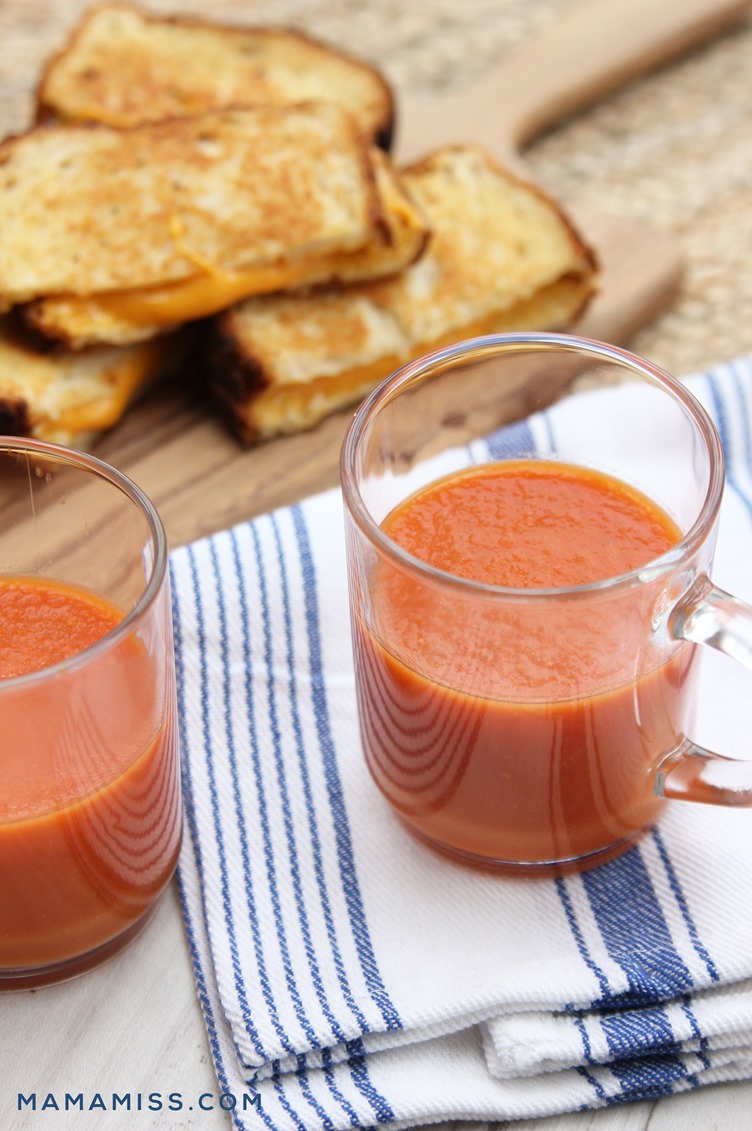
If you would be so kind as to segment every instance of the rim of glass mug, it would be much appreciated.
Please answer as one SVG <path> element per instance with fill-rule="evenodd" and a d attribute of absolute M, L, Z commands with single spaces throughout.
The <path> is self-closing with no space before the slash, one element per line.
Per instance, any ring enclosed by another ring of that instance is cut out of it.
<path fill-rule="evenodd" d="M 166 534 L 157 510 L 146 494 L 129 477 L 96 456 L 45 441 L 16 437 L 0 437 L 0 454 L 17 452 L 20 457 L 31 453 L 89 472 L 119 489 L 145 517 L 153 537 L 155 552 L 149 577 L 140 596 L 132 608 L 118 624 L 93 644 L 70 658 L 25 674 L 0 680 L 0 691 L 48 678 L 63 669 L 70 671 L 88 663 L 132 632 L 134 625 L 152 605 L 159 594 L 167 569 L 168 555 Z"/>
<path fill-rule="evenodd" d="M 444 585 L 510 600 L 525 600 L 585 595 L 653 580 L 673 570 L 703 543 L 717 516 L 723 492 L 726 460 L 715 424 L 692 392 L 657 365 L 624 349 L 590 339 L 564 334 L 530 332 L 478 336 L 423 355 L 401 367 L 379 384 L 359 407 L 350 423 L 341 448 L 340 471 L 343 496 L 349 513 L 363 533 L 382 553 L 413 573 L 432 578 Z M 647 379 L 673 398 L 692 421 L 703 440 L 709 457 L 709 481 L 704 500 L 695 520 L 676 545 L 659 557 L 632 571 L 595 582 L 570 587 L 548 588 L 512 588 L 462 578 L 419 559 L 397 544 L 372 517 L 358 486 L 358 461 L 361 442 L 371 422 L 385 404 L 393 400 L 410 385 L 447 371 L 454 361 L 478 361 L 490 355 L 518 351 L 523 345 L 537 349 L 576 352 L 611 361 Z"/>

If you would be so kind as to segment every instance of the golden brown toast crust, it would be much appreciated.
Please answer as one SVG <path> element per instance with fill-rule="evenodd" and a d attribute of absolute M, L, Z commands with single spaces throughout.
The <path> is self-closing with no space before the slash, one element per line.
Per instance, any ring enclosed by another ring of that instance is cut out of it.
<path fill-rule="evenodd" d="M 281 435 L 294 433 L 313 427 L 327 415 L 357 403 L 383 379 L 414 356 L 447 346 L 461 339 L 491 334 L 527 331 L 565 331 L 582 316 L 593 296 L 594 288 L 587 279 L 573 275 L 562 277 L 531 300 L 522 301 L 506 311 L 487 316 L 406 352 L 398 353 L 385 352 L 376 360 L 354 365 L 346 372 L 312 378 L 308 384 L 298 383 L 280 386 L 273 371 L 258 357 L 249 355 L 227 317 L 223 314 L 212 320 L 216 325 L 204 345 L 202 366 L 216 406 L 238 439 L 247 446 Z"/>
<path fill-rule="evenodd" d="M 402 171 L 408 187 L 434 230 L 426 253 L 414 266 L 391 279 L 342 289 L 328 288 L 303 296 L 271 296 L 241 303 L 211 320 L 212 333 L 206 352 L 207 381 L 240 441 L 248 443 L 311 426 L 325 415 L 357 400 L 391 371 L 415 356 L 466 337 L 495 332 L 567 329 L 584 311 L 597 286 L 597 259 L 561 207 L 543 191 L 507 171 L 476 146 L 450 146 Z"/>
<path fill-rule="evenodd" d="M 50 294 L 88 294 L 176 282 L 206 270 L 231 271 L 311 252 L 348 251 L 364 246 L 376 226 L 388 238 L 369 149 L 346 112 L 331 103 L 304 103 L 291 107 L 269 106 L 226 110 L 139 126 L 123 131 L 93 124 L 35 128 L 0 143 L 0 293 L 10 305 Z"/>
<path fill-rule="evenodd" d="M 224 314 L 220 314 L 211 320 L 200 356 L 199 368 L 207 375 L 207 381 L 214 397 L 214 403 L 228 422 L 233 433 L 244 445 L 249 446 L 259 439 L 258 431 L 247 411 L 248 402 L 273 383 L 272 377 L 264 368 L 259 359 L 244 353 Z M 213 381 L 210 375 L 222 373 L 224 377 L 218 381 Z"/>
<path fill-rule="evenodd" d="M 395 113 L 394 93 L 382 73 L 369 62 L 298 29 L 282 26 L 238 26 L 181 15 L 159 16 L 131 3 L 98 4 L 89 10 L 71 34 L 65 46 L 48 61 L 36 89 L 36 110 L 38 122 L 53 117 L 71 120 L 93 119 L 119 127 L 234 104 L 247 104 L 268 99 L 295 102 L 313 97 L 299 78 L 300 65 L 310 63 L 311 73 L 326 64 L 332 67 L 330 85 L 321 80 L 322 89 L 315 96 L 344 102 L 366 136 L 375 144 L 388 151 L 393 137 Z M 242 82 L 227 85 L 227 74 L 222 75 L 225 92 L 221 92 L 211 74 L 197 87 L 197 68 L 202 65 L 202 47 L 208 35 L 216 38 L 218 47 L 224 42 L 231 59 L 245 52 L 251 56 L 254 47 L 267 57 L 278 46 L 281 59 L 288 44 L 291 52 L 288 74 L 281 70 L 279 83 L 271 85 L 263 75 L 264 68 L 247 64 Z M 104 14 L 118 11 L 130 14 L 141 23 L 141 51 L 126 61 L 132 72 L 121 75 L 122 56 L 114 43 L 112 57 L 108 59 L 106 35 L 98 43 L 95 53 L 86 45 Z M 169 39 L 187 35 L 193 50 L 195 67 L 159 78 L 158 58 L 151 64 L 147 47 L 156 35 L 162 37 L 167 58 L 162 64 L 169 71 Z M 354 98 L 352 84 L 356 80 L 363 90 L 360 100 Z M 335 88 L 335 76 L 343 82 L 342 90 Z M 73 89 L 66 92 L 66 75 Z"/>
<path fill-rule="evenodd" d="M 10 436 L 27 437 L 32 434 L 32 428 L 27 401 L 21 397 L 17 399 L 8 398 L 0 394 L 0 434 Z"/>
<path fill-rule="evenodd" d="M 362 171 L 375 188 L 375 201 L 369 204 L 367 215 L 370 234 L 364 246 L 353 251 L 338 251 L 321 255 L 309 254 L 266 266 L 255 278 L 246 276 L 240 280 L 242 294 L 209 296 L 201 291 L 201 308 L 180 318 L 173 308 L 158 311 L 151 300 L 143 319 L 136 319 L 132 311 L 132 295 L 128 308 L 120 302 L 112 303 L 112 295 L 84 297 L 56 296 L 41 298 L 20 308 L 28 325 L 41 335 L 75 349 L 102 342 L 124 345 L 144 340 L 170 329 L 177 321 L 205 316 L 225 307 L 245 295 L 269 291 L 274 278 L 278 289 L 285 290 L 338 281 L 344 283 L 388 276 L 406 267 L 418 259 L 427 244 L 429 230 L 422 213 L 415 206 L 402 178 L 382 151 L 369 146 L 367 167 Z M 211 274 L 195 277 L 201 288 L 212 279 Z M 290 268 L 294 275 L 284 277 Z"/>
<path fill-rule="evenodd" d="M 124 349 L 104 347 L 74 354 L 38 347 L 11 314 L 0 318 L 0 433 L 32 437 L 77 447 L 89 447 L 98 434 L 118 421 L 126 407 L 148 383 L 178 361 L 183 347 L 175 336 Z"/>
<path fill-rule="evenodd" d="M 535 196 L 550 210 L 557 215 L 558 220 L 567 231 L 571 239 L 573 248 L 595 274 L 600 268 L 598 257 L 594 249 L 588 245 L 572 219 L 558 200 L 547 192 L 541 185 L 520 175 L 517 171 L 505 166 L 487 151 L 482 151 L 482 156 L 486 165 L 511 184 L 516 183 L 526 191 Z M 481 153 L 480 147 L 472 144 L 463 144 L 457 143 L 444 146 L 439 151 L 435 151 L 402 168 L 401 173 L 408 183 L 414 178 L 431 171 L 435 164 L 437 157 L 449 156 L 453 153 L 461 154 L 472 150 Z"/>

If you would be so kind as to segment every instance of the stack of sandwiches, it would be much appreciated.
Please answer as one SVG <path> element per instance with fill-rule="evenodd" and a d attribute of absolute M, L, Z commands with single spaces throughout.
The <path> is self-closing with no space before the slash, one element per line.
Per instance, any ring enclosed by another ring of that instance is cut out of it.
<path fill-rule="evenodd" d="M 289 29 L 228 28 L 193 20 L 159 18 L 132 6 L 111 4 L 92 9 L 44 72 L 37 93 L 37 121 L 28 131 L 0 142 L 0 430 L 85 447 L 120 418 L 135 395 L 155 376 L 179 365 L 197 372 L 239 440 L 247 445 L 312 426 L 329 413 L 356 402 L 395 367 L 429 349 L 484 331 L 568 328 L 582 311 L 595 289 L 597 270 L 593 254 L 556 203 L 471 145 L 438 150 L 410 168 L 397 169 L 388 154 L 395 116 L 393 92 L 372 66 Z M 190 329 L 190 354 L 180 347 Z"/>

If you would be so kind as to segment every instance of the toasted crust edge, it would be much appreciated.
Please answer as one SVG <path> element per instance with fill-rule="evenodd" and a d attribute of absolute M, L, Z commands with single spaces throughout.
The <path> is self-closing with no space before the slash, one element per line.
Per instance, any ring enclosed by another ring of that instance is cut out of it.
<path fill-rule="evenodd" d="M 246 447 L 271 437 L 263 436 L 248 411 L 248 406 L 275 385 L 274 375 L 268 372 L 261 361 L 241 347 L 232 327 L 233 307 L 207 320 L 204 342 L 199 364 L 215 404 L 237 439 Z M 571 239 L 575 255 L 581 259 L 581 269 L 566 272 L 558 282 L 570 281 L 579 289 L 578 304 L 570 312 L 565 326 L 550 327 L 561 330 L 575 326 L 582 318 L 598 292 L 600 273 L 600 262 L 595 251 L 585 240 L 576 224 L 558 201 L 540 186 L 511 170 L 482 149 L 484 161 L 506 179 L 523 186 L 541 200 L 554 212 Z M 414 356 L 438 348 L 465 335 L 462 329 L 430 342 L 422 342 Z M 431 153 L 411 164 L 400 168 L 398 173 L 420 173 L 431 168 L 437 154 Z M 464 329 L 471 334 L 499 332 L 493 322 L 502 316 L 492 313 L 483 327 L 469 326 Z M 323 293 L 336 293 L 347 289 L 340 286 L 330 285 L 314 289 Z M 467 151 L 468 145 L 457 144 L 442 147 L 441 151 Z M 317 419 L 307 427 L 315 426 Z"/>
<path fill-rule="evenodd" d="M 277 382 L 257 356 L 247 352 L 232 326 L 233 312 L 231 308 L 206 320 L 197 362 L 197 380 L 208 390 L 213 404 L 237 440 L 246 447 L 275 438 L 286 433 L 280 431 L 265 433 L 258 425 L 249 409 Z M 415 350 L 400 356 L 386 354 L 376 363 L 383 371 L 375 379 L 369 378 L 363 385 L 363 395 L 399 366 L 425 353 L 442 348 L 463 338 L 511 331 L 504 323 L 505 312 L 494 312 L 483 319 L 447 333 L 434 340 L 423 342 Z M 558 285 L 570 280 L 579 290 L 578 305 L 569 312 L 565 323 L 550 324 L 549 330 L 562 332 L 575 326 L 582 318 L 597 292 L 595 278 L 586 278 L 577 273 L 567 273 L 558 280 Z M 362 397 L 346 395 L 329 412 L 336 412 L 356 403 Z M 296 433 L 316 427 L 324 416 L 317 415 L 306 424 L 289 430 Z M 328 286 L 321 291 L 336 294 L 346 288 Z"/>
<path fill-rule="evenodd" d="M 257 432 L 242 411 L 249 397 L 259 394 L 272 384 L 271 376 L 257 358 L 247 354 L 238 347 L 237 339 L 231 328 L 232 308 L 206 320 L 203 326 L 203 344 L 198 356 L 197 371 L 202 384 L 209 388 L 207 375 L 213 372 L 223 373 L 222 381 L 211 387 L 214 402 L 219 411 L 225 418 L 232 432 L 244 446 L 250 446 L 257 440 Z"/>
<path fill-rule="evenodd" d="M 463 144 L 459 143 L 442 146 L 440 152 L 462 152 L 473 147 L 483 154 L 484 159 L 489 166 L 508 180 L 524 187 L 534 194 L 554 211 L 572 239 L 574 246 L 596 278 L 602 268 L 599 258 L 593 247 L 586 242 L 581 232 L 562 204 L 539 184 L 499 161 L 485 149 L 472 143 Z M 399 167 L 400 173 L 412 173 L 419 174 L 430 167 L 436 155 L 436 150 L 413 162 Z"/>
<path fill-rule="evenodd" d="M 15 148 L 36 133 L 43 131 L 53 132 L 68 130 L 79 132 L 103 133 L 125 137 L 129 134 L 191 120 L 198 121 L 208 116 L 247 112 L 255 108 L 247 105 L 229 104 L 221 107 L 184 116 L 161 119 L 157 122 L 143 122 L 120 128 L 92 120 L 57 123 L 53 120 L 31 125 L 24 129 L 0 139 L 0 168 L 12 158 Z M 368 222 L 374 233 L 386 247 L 393 244 L 392 233 L 378 186 L 376 166 L 371 154 L 372 148 L 368 139 L 362 134 L 353 117 L 342 107 L 344 130 L 349 134 L 354 158 L 362 178 Z M 174 329 L 176 324 L 148 328 L 148 333 L 126 340 L 111 341 L 98 338 L 80 339 L 69 334 L 66 330 L 50 328 L 40 319 L 36 318 L 33 307 L 36 301 L 50 296 L 41 292 L 23 301 L 7 300 L 0 292 L 0 313 L 13 307 L 21 312 L 21 318 L 29 330 L 55 344 L 77 349 L 94 344 L 130 344 Z M 321 100 L 302 100 L 289 105 L 292 109 L 316 106 Z M 413 260 L 421 255 L 430 235 L 428 231 Z M 399 170 L 395 169 L 395 175 L 399 180 Z M 405 187 L 401 186 L 404 193 L 409 196 Z"/>
<path fill-rule="evenodd" d="M 23 437 L 29 435 L 32 428 L 28 403 L 22 398 L 11 400 L 5 397 L 0 397 L 0 435 Z"/>
<path fill-rule="evenodd" d="M 368 60 L 299 29 L 283 25 L 258 26 L 250 25 L 244 26 L 180 15 L 163 16 L 132 3 L 117 3 L 117 7 L 128 9 L 138 14 L 148 23 L 170 24 L 179 27 L 218 30 L 241 36 L 250 32 L 264 36 L 285 35 L 328 52 L 342 60 L 357 65 L 370 73 L 383 93 L 385 104 L 382 119 L 376 123 L 372 139 L 378 147 L 389 153 L 392 148 L 396 125 L 396 101 L 394 92 L 381 71 Z M 60 60 L 73 51 L 80 37 L 98 12 L 115 5 L 104 3 L 92 6 L 73 28 L 61 49 L 49 57 L 43 67 L 33 95 L 35 124 L 43 124 L 57 119 L 55 108 L 45 100 L 45 91 L 53 70 Z"/>

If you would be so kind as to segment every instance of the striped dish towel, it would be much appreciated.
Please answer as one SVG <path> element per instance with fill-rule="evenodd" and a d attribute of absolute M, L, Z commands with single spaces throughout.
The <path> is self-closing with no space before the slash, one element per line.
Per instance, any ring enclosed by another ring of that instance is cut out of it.
<path fill-rule="evenodd" d="M 506 1120 L 649 1098 L 752 1075 L 752 813 L 674 802 L 656 830 L 626 855 L 580 876 L 522 883 L 463 869 L 435 856 L 406 834 L 370 781 L 360 750 L 353 681 L 340 494 L 335 490 L 180 549 L 171 556 L 187 831 L 178 873 L 185 923 L 219 1085 L 234 1101 L 236 1127 L 307 1131 L 392 1124 L 401 1127 L 443 1120 Z M 752 601 L 752 360 L 748 358 L 693 380 L 693 387 L 719 424 L 729 464 L 715 575 L 717 583 Z M 723 750 L 752 758 L 747 717 L 752 675 L 712 652 L 702 671 L 700 712 L 694 738 Z M 559 427 L 555 410 L 524 428 Z M 485 454 L 475 445 L 467 459 Z"/>

